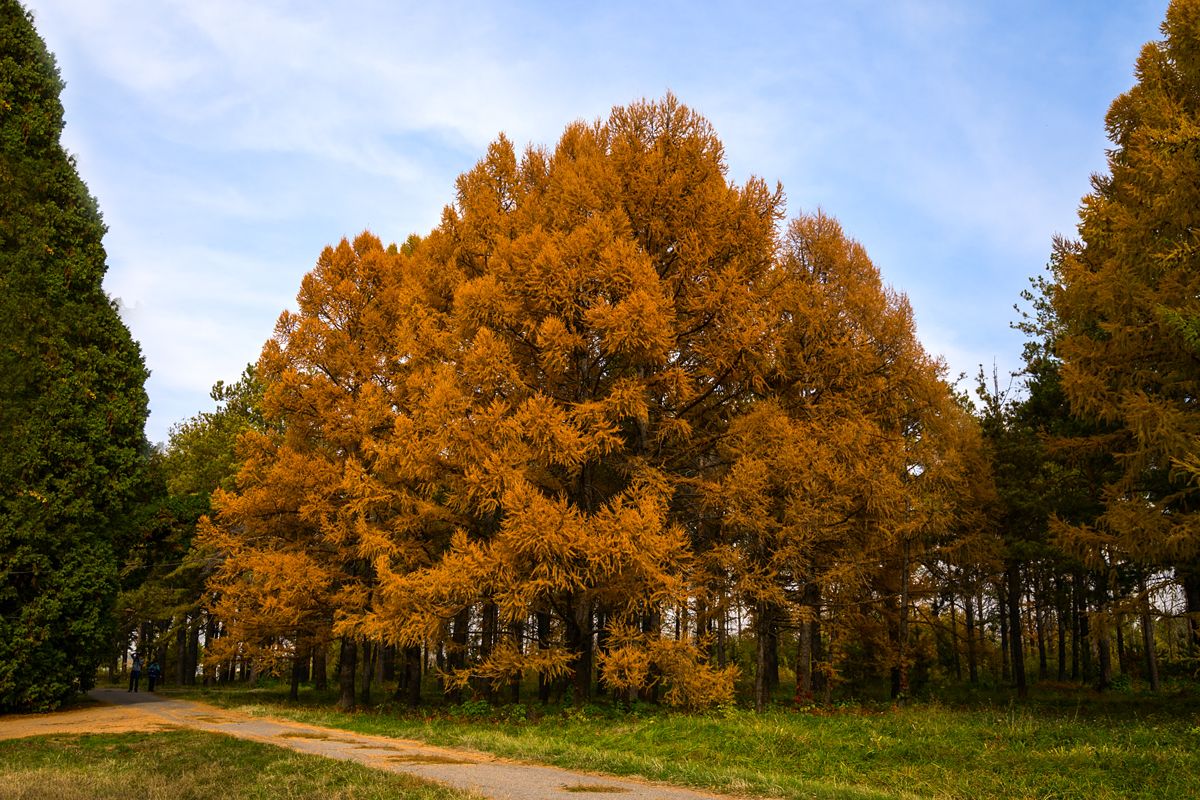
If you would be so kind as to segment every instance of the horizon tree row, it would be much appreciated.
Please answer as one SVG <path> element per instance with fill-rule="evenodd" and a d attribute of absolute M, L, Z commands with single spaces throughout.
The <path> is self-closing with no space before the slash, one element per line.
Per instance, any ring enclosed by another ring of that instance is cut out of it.
<path fill-rule="evenodd" d="M 327 249 L 302 284 L 296 312 L 284 312 L 255 370 L 264 387 L 261 424 L 242 433 L 236 489 L 217 491 L 198 538 L 221 559 L 208 585 L 228 634 L 215 642 L 263 657 L 287 656 L 337 636 L 348 706 L 358 640 L 413 650 L 428 642 L 446 642 L 448 683 L 508 685 L 530 670 L 549 683 L 570 677 L 577 699 L 589 697 L 595 672 L 609 690 L 634 696 L 658 683 L 670 703 L 698 707 L 732 701 L 734 670 L 713 664 L 706 635 L 663 636 L 664 613 L 686 608 L 687 629 L 701 633 L 734 600 L 749 609 L 759 638 L 757 703 L 763 703 L 770 643 L 782 625 L 811 625 L 823 607 L 869 603 L 882 619 L 876 635 L 901 692 L 907 691 L 909 592 L 920 555 L 976 523 L 968 504 L 988 476 L 977 429 L 917 341 L 907 300 L 883 286 L 864 250 L 823 213 L 795 218 L 780 235 L 783 194 L 755 177 L 740 187 L 728 181 L 720 142 L 708 122 L 670 97 L 614 109 L 607 121 L 569 125 L 553 151 L 530 147 L 520 156 L 503 136 L 457 184 L 457 199 L 430 234 L 387 249 L 370 233 Z M 825 620 L 849 645 L 864 632 L 861 612 Z M 464 659 L 471 611 L 481 619 L 480 645 Z"/>
<path fill-rule="evenodd" d="M 237 480 L 212 496 L 215 514 L 200 523 L 198 555 L 210 571 L 205 612 L 219 621 L 222 635 L 205 642 L 211 658 L 281 666 L 337 645 L 342 705 L 353 705 L 355 675 L 401 653 L 409 675 L 438 662 L 446 688 L 493 696 L 536 673 L 541 696 L 569 685 L 581 702 L 598 686 L 618 697 L 654 695 L 691 708 L 731 701 L 739 663 L 749 668 L 756 707 L 772 697 L 784 653 L 792 660 L 798 701 L 876 678 L 902 698 L 931 664 L 977 679 L 986 665 L 1026 692 L 1026 652 L 1038 651 L 1037 674 L 1112 683 L 1115 668 L 1158 686 L 1160 652 L 1186 675 L 1200 652 L 1200 548 L 1196 528 L 1200 270 L 1197 263 L 1200 1 L 1173 0 L 1159 42 L 1148 43 L 1138 63 L 1138 86 L 1115 101 L 1107 121 L 1114 149 L 1081 209 L 1080 240 L 1055 242 L 1047 277 L 1035 281 L 1022 327 L 1029 336 L 1021 394 L 1009 396 L 980 378 L 977 406 L 955 393 L 917 341 L 906 299 L 884 286 L 864 250 L 822 212 L 784 221 L 782 191 L 756 179 L 732 185 L 712 126 L 672 97 L 615 108 L 607 120 L 570 125 L 553 150 L 532 147 L 519 154 L 503 136 L 456 185 L 456 198 L 433 231 L 388 248 L 368 233 L 327 249 L 301 286 L 298 311 L 284 313 L 254 372 L 263 387 L 258 416 L 240 437 Z"/>

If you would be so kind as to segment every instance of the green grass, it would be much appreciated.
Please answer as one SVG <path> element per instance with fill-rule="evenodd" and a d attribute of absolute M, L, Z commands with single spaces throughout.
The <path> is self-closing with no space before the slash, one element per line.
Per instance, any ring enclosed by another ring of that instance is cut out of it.
<path fill-rule="evenodd" d="M 1085 690 L 1054 691 L 1029 704 L 959 707 L 923 703 L 899 709 L 859 707 L 800 712 L 778 709 L 761 715 L 734 709 L 718 715 L 685 715 L 638 707 L 630 714 L 600 706 L 556 710 L 539 718 L 537 707 L 489 708 L 478 703 L 411 713 L 386 707 L 347 715 L 332 711 L 316 696 L 289 705 L 276 690 L 231 690 L 192 693 L 193 697 L 254 714 L 268 714 L 365 733 L 417 738 L 439 745 L 469 747 L 507 757 L 622 775 L 634 775 L 723 792 L 788 798 L 1003 797 L 1071 798 L 1196 797 L 1195 775 L 1200 774 L 1200 708 L 1193 697 L 1099 696 Z"/>
<path fill-rule="evenodd" d="M 216 734 L 186 730 L 152 733 L 42 736 L 0 741 L 0 800 L 129 800 L 265 800 L 278 798 L 348 800 L 399 798 L 403 800 L 465 800 L 473 795 L 355 764 L 296 753 L 281 748 Z"/>

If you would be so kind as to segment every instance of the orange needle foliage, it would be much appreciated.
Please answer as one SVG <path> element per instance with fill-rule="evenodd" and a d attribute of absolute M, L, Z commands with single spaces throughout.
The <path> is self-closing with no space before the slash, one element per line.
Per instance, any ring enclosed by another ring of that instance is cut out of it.
<path fill-rule="evenodd" d="M 755 178 L 739 186 L 728 181 L 720 142 L 708 122 L 669 96 L 613 110 L 607 120 L 569 125 L 553 151 L 531 147 L 519 155 L 503 136 L 457 184 L 457 199 L 430 234 L 387 251 L 369 234 L 325 252 L 302 286 L 297 314 L 284 314 L 260 361 L 272 431 L 246 440 L 247 461 L 236 493 L 220 496 L 207 537 L 228 556 L 213 585 L 221 612 L 242 637 L 283 638 L 318 629 L 403 646 L 445 643 L 450 682 L 491 691 L 533 669 L 547 681 L 571 675 L 580 700 L 588 695 L 596 668 L 605 686 L 623 693 L 661 691 L 668 702 L 695 707 L 731 701 L 734 670 L 710 663 L 704 630 L 734 594 L 778 616 L 820 602 L 796 588 L 811 585 L 862 596 L 869 570 L 855 565 L 939 525 L 934 489 L 948 469 L 937 420 L 955 416 L 947 389 L 915 339 L 907 301 L 883 287 L 866 254 L 828 216 L 801 217 L 781 238 L 782 192 Z M 677 638 L 663 636 L 668 612 L 680 619 Z M 681 635 L 689 609 L 696 611 L 695 639 Z M 280 586 L 286 565 L 296 598 Z"/>
<path fill-rule="evenodd" d="M 240 443 L 244 460 L 234 492 L 218 492 L 212 499 L 217 515 L 201 527 L 201 542 L 225 556 L 210 584 L 216 598 L 214 609 L 230 630 L 222 642 L 248 649 L 249 655 L 294 654 L 301 643 L 323 643 L 334 633 L 351 633 L 368 607 L 375 580 L 374 559 L 385 558 L 394 563 L 423 563 L 427 556 L 411 519 L 423 512 L 392 487 L 383 485 L 389 471 L 374 442 L 392 429 L 395 411 L 411 387 L 400 379 L 404 339 L 395 336 L 404 291 L 403 255 L 393 249 L 385 252 L 378 240 L 366 234 L 324 251 L 315 270 L 303 279 L 298 312 L 281 315 L 274 338 L 266 344 L 257 369 L 267 387 L 262 406 L 268 429 L 244 434 Z"/>
<path fill-rule="evenodd" d="M 1055 524 L 1061 545 L 1099 568 L 1124 559 L 1150 569 L 1173 567 L 1188 586 L 1190 613 L 1200 612 L 1200 526 L 1197 519 L 1197 486 L 1194 473 L 1200 424 L 1195 402 L 1200 390 L 1196 323 L 1200 302 L 1200 261 L 1196 235 L 1200 227 L 1200 172 L 1195 152 L 1200 122 L 1198 55 L 1200 4 L 1193 0 L 1173 0 L 1163 26 L 1165 40 L 1145 44 L 1137 63 L 1138 84 L 1112 102 L 1106 121 L 1113 147 L 1108 154 L 1108 174 L 1093 177 L 1094 191 L 1082 199 L 1078 242 L 1056 242 L 1052 302 L 1063 332 L 1058 346 L 1064 389 L 1076 414 L 1113 426 L 1120 440 L 1112 448 L 1124 473 L 1106 489 L 1105 509 L 1096 526 Z"/>
<path fill-rule="evenodd" d="M 768 390 L 735 421 L 721 451 L 731 467 L 713 484 L 709 502 L 722 521 L 727 560 L 720 568 L 734 576 L 732 587 L 754 611 L 761 643 L 771 628 L 790 618 L 806 631 L 823 599 L 841 605 L 834 626 L 856 629 L 858 643 L 870 622 L 863 614 L 882 589 L 878 604 L 903 617 L 909 567 L 925 530 L 946 526 L 950 493 L 935 494 L 934 487 L 961 475 L 947 457 L 947 424 L 967 424 L 966 415 L 951 404 L 938 364 L 928 357 L 917 341 L 907 300 L 881 285 L 878 273 L 860 244 L 846 238 L 835 220 L 820 213 L 795 219 L 788 228 L 781 256 L 773 272 L 771 358 L 763 377 Z M 902 626 L 898 618 L 880 645 L 887 667 L 903 663 Z M 811 664 L 798 664 L 802 683 L 811 679 Z M 766 654 L 759 650 L 760 677 Z M 759 683 L 759 702 L 767 688 Z"/>
<path fill-rule="evenodd" d="M 501 624 L 521 624 L 532 612 L 550 616 L 558 644 L 521 655 L 519 641 L 493 650 L 469 672 L 495 679 L 533 665 L 553 676 L 570 667 L 582 693 L 590 680 L 593 636 L 621 626 L 640 626 L 664 607 L 687 600 L 688 535 L 672 505 L 681 477 L 698 468 L 740 401 L 748 401 L 757 350 L 764 334 L 759 285 L 771 266 L 780 196 L 755 179 L 742 188 L 727 182 L 719 144 L 708 123 L 670 98 L 614 111 L 608 122 L 568 127 L 553 154 L 529 149 L 520 160 L 502 137 L 479 165 L 458 181 L 459 202 L 417 253 L 434 271 L 458 277 L 447 307 L 453 339 L 433 410 L 416 413 L 437 426 L 415 430 L 449 470 L 446 502 L 471 518 L 439 563 L 422 572 L 389 575 L 381 590 L 390 605 L 377 621 L 377 631 L 404 641 L 435 635 L 443 621 L 476 603 L 495 607 Z M 611 673 L 614 688 L 639 689 Z M 639 651 L 650 660 L 654 636 Z M 731 675 L 720 674 L 727 695 Z"/>

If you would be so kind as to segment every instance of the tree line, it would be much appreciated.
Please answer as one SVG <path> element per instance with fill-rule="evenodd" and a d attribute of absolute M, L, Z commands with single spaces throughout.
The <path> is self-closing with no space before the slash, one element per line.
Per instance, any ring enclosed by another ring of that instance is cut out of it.
<path fill-rule="evenodd" d="M 157 651 L 180 683 L 234 681 L 266 674 L 338 685 L 339 707 L 368 702 L 381 683 L 412 704 L 436 686 L 448 699 L 645 699 L 690 708 L 778 701 L 784 684 L 801 705 L 881 689 L 896 699 L 953 682 L 1009 683 L 1023 695 L 1031 678 L 1111 685 L 1135 675 L 1157 689 L 1164 673 L 1188 677 L 1200 649 L 1200 581 L 1195 518 L 1198 360 L 1196 137 L 1200 2 L 1174 0 L 1160 40 L 1144 47 L 1136 84 L 1109 111 L 1110 167 L 1082 203 L 1078 239 L 1055 241 L 1047 273 L 1033 281 L 1018 322 L 1028 338 L 1017 392 L 980 373 L 971 397 L 919 343 L 906 297 L 885 285 L 863 247 L 822 211 L 786 217 L 782 186 L 729 180 L 721 142 L 709 122 L 672 96 L 615 108 L 606 119 L 570 124 L 554 146 L 518 149 L 502 135 L 459 180 L 436 228 L 394 245 L 367 232 L 324 249 L 258 359 L 234 384 L 214 387 L 216 408 L 173 427 L 169 444 L 144 459 L 126 529 L 132 531 L 111 623 L 110 670 L 131 648 Z"/>

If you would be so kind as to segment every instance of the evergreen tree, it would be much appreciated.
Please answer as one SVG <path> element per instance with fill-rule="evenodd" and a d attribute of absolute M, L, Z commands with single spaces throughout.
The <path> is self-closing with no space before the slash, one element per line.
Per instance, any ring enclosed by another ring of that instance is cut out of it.
<path fill-rule="evenodd" d="M 64 113 L 59 98 L 62 84 L 54 62 L 34 28 L 31 16 L 14 0 L 0 1 L 0 487 L 0 709 L 49 709 L 89 686 L 109 640 L 110 608 L 116 589 L 116 553 L 146 452 L 143 434 L 147 403 L 144 387 L 146 375 L 140 352 L 102 286 L 106 259 L 101 241 L 104 229 L 98 210 L 60 141 Z"/>

